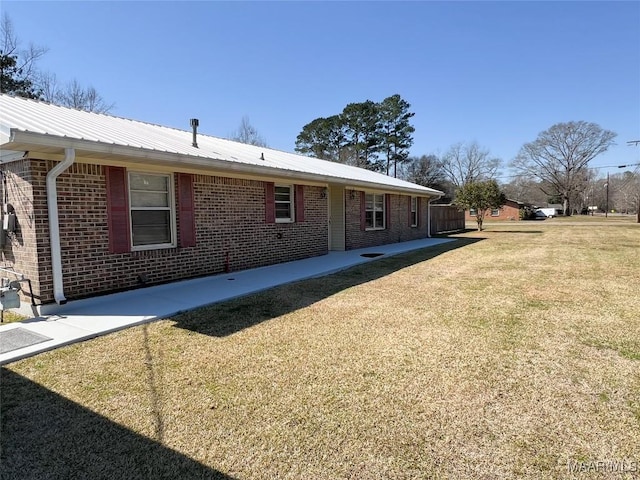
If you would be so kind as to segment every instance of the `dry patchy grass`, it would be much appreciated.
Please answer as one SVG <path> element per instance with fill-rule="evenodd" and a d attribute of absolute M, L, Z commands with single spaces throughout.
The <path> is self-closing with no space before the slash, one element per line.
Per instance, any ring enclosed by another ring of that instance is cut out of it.
<path fill-rule="evenodd" d="M 10 310 L 6 310 L 3 314 L 3 318 L 2 319 L 3 323 L 7 323 L 18 322 L 26 319 L 27 318 L 23 316 Z"/>
<path fill-rule="evenodd" d="M 544 222 L 515 222 L 457 236 L 459 243 L 381 260 L 328 277 L 298 283 L 121 332 L 15 363 L 2 370 L 2 461 L 8 478 L 187 478 L 288 479 L 531 478 L 634 478 L 638 471 L 568 473 L 567 462 L 619 461 L 640 462 L 640 225 L 621 222 L 609 225 L 552 224 Z"/>

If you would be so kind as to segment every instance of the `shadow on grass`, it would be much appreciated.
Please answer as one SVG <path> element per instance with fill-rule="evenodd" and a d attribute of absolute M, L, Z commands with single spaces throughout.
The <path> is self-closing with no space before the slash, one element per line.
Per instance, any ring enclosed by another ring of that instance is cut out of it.
<path fill-rule="evenodd" d="M 492 230 L 488 230 L 492 233 L 502 233 L 531 234 L 541 234 L 544 232 L 540 230 L 496 230 L 490 229 Z"/>
<path fill-rule="evenodd" d="M 450 232 L 444 233 L 433 234 L 432 237 L 435 238 L 451 238 L 451 237 L 456 235 L 474 232 L 478 231 L 477 228 L 465 228 L 463 229 L 462 229 Z"/>
<path fill-rule="evenodd" d="M 484 238 L 453 238 L 453 241 L 399 255 L 388 256 L 329 275 L 278 286 L 263 292 L 197 309 L 172 317 L 176 327 L 215 337 L 222 337 L 230 335 L 260 323 L 308 306 L 346 289 L 383 277 L 399 270 L 436 257 L 447 252 L 461 248 L 477 242 Z"/>
<path fill-rule="evenodd" d="M 0 371 L 2 383 L 0 391 L 0 471 L 2 480 L 53 479 L 166 479 L 209 479 L 234 480 L 229 476 L 201 464 L 144 436 L 135 433 L 3 367 Z"/>

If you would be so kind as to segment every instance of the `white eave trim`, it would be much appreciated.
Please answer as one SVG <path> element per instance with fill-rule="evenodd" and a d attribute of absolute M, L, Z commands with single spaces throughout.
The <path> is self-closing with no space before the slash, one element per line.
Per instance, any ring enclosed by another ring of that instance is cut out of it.
<path fill-rule="evenodd" d="M 250 174 L 260 177 L 279 177 L 285 179 L 294 179 L 343 185 L 357 189 L 374 189 L 386 192 L 400 192 L 406 194 L 434 197 L 443 195 L 443 192 L 425 187 L 416 186 L 416 188 L 360 180 L 335 176 L 310 173 L 291 170 L 270 166 L 263 166 L 217 159 L 212 157 L 194 156 L 122 145 L 104 143 L 12 129 L 8 146 L 15 150 L 17 146 L 36 151 L 33 147 L 58 148 L 62 151 L 67 148 L 74 148 L 79 156 L 82 152 L 101 153 L 123 157 L 133 161 L 137 160 L 143 163 L 166 164 L 179 164 L 224 172 Z"/>

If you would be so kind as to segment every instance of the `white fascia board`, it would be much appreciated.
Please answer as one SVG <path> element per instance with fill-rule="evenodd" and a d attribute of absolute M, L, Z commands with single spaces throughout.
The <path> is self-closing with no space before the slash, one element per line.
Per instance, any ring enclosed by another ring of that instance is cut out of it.
<path fill-rule="evenodd" d="M 399 192 L 421 196 L 440 196 L 444 193 L 433 189 L 411 184 L 405 187 L 381 182 L 373 182 L 335 176 L 303 172 L 270 166 L 262 166 L 248 163 L 227 161 L 205 156 L 194 156 L 115 144 L 110 144 L 92 141 L 12 129 L 9 141 L 6 145 L 57 148 L 62 151 L 66 148 L 73 148 L 79 152 L 102 153 L 140 161 L 144 163 L 167 164 L 178 166 L 191 166 L 221 172 L 251 174 L 260 177 L 271 177 L 304 180 L 349 186 L 355 189 L 370 190 L 374 189 L 386 192 Z"/>
<path fill-rule="evenodd" d="M 25 157 L 25 152 L 21 151 L 1 149 L 0 152 L 0 163 L 7 163 L 22 159 Z"/>
<path fill-rule="evenodd" d="M 385 193 L 399 193 L 407 195 L 422 197 L 426 197 L 434 199 L 440 198 L 445 193 L 426 187 L 417 186 L 417 188 L 402 187 L 384 184 L 376 184 L 368 182 L 356 182 L 352 180 L 348 180 L 345 184 L 345 188 L 351 190 L 364 191 L 368 193 L 384 194 Z"/>

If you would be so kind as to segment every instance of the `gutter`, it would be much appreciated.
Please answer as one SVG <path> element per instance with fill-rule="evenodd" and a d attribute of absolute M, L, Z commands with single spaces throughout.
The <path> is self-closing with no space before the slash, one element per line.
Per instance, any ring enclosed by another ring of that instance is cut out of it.
<path fill-rule="evenodd" d="M 303 172 L 270 165 L 260 165 L 248 162 L 219 159 L 202 155 L 189 155 L 107 143 L 37 133 L 12 129 L 10 141 L 3 148 L 15 150 L 23 150 L 37 151 L 32 147 L 37 146 L 52 148 L 67 148 L 71 147 L 79 151 L 124 157 L 129 162 L 150 163 L 157 165 L 164 164 L 173 167 L 187 167 L 228 174 L 238 173 L 252 176 L 299 180 L 305 180 L 322 183 L 343 185 L 347 188 L 352 187 L 365 190 L 379 190 L 383 192 L 395 192 L 420 196 L 439 195 L 439 199 L 444 193 L 427 187 L 394 185 L 381 182 L 336 176 L 324 173 Z"/>
<path fill-rule="evenodd" d="M 59 222 L 57 195 L 57 186 L 56 181 L 58 176 L 74 163 L 75 159 L 75 150 L 72 148 L 65 148 L 65 158 L 48 172 L 46 179 L 46 183 L 49 225 L 53 282 L 54 298 L 57 304 L 64 305 L 67 301 L 64 295 L 61 254 Z"/>

